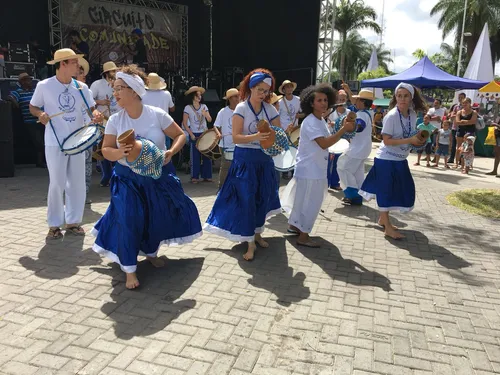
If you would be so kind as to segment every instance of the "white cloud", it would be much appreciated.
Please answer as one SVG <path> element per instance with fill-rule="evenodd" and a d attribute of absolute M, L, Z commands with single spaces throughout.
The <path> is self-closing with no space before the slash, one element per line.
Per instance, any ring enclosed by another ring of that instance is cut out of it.
<path fill-rule="evenodd" d="M 385 0 L 383 42 L 386 48 L 393 51 L 393 55 L 394 63 L 389 65 L 392 70 L 396 72 L 404 71 L 418 60 L 411 55 L 415 50 L 420 48 L 430 54 L 439 52 L 442 41 L 442 31 L 437 27 L 439 16 L 430 17 L 430 11 L 438 0 L 420 0 L 419 2 L 412 0 Z M 374 8 L 379 16 L 379 24 L 382 24 L 381 19 L 383 4 L 383 0 L 372 0 L 364 2 Z M 372 30 L 364 29 L 359 33 L 372 43 L 380 41 L 380 37 L 376 35 Z M 454 41 L 454 35 L 450 35 L 443 41 L 449 44 L 453 45 Z M 500 61 L 496 66 L 496 71 L 500 73 Z M 428 15 L 427 19 L 424 14 Z"/>

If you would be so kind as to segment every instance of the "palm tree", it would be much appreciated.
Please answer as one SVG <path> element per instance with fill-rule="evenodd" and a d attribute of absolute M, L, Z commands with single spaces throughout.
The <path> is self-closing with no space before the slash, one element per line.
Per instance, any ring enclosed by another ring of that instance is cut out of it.
<path fill-rule="evenodd" d="M 458 64 L 459 50 L 459 45 L 452 46 L 446 43 L 442 43 L 440 47 L 441 50 L 440 53 L 441 58 L 437 61 L 436 65 L 441 69 L 451 74 L 456 74 Z M 467 66 L 467 62 L 463 56 L 462 66 Z"/>
<path fill-rule="evenodd" d="M 469 58 L 471 57 L 485 23 L 488 23 L 490 35 L 494 37 L 500 37 L 499 27 L 500 27 L 500 0 L 468 0 L 464 32 L 470 32 L 472 35 L 464 40 L 467 46 L 467 54 Z M 465 0 L 439 0 L 437 4 L 431 10 L 431 16 L 440 15 L 438 26 L 443 31 L 443 39 L 452 32 L 456 32 L 456 38 L 455 43 L 460 45 Z M 500 50 L 498 45 L 492 44 L 493 50 L 494 62 L 500 58 Z"/>
<path fill-rule="evenodd" d="M 380 25 L 376 22 L 377 16 L 376 12 L 371 6 L 366 6 L 363 0 L 340 0 L 340 4 L 336 5 L 335 28 L 340 33 L 340 40 L 342 47 L 340 49 L 340 63 L 339 70 L 341 79 L 346 79 L 346 47 L 347 37 L 350 32 L 365 28 L 371 29 L 378 34 L 382 32 Z"/>
<path fill-rule="evenodd" d="M 376 48 L 377 58 L 379 66 L 383 68 L 386 72 L 389 72 L 389 68 L 388 64 L 393 62 L 393 60 L 391 56 L 391 52 L 389 49 L 385 49 L 385 45 L 381 44 L 376 46 L 375 45 L 371 45 L 371 49 Z"/>
<path fill-rule="evenodd" d="M 340 73 L 342 68 L 345 72 L 340 74 L 340 78 L 346 80 L 351 78 L 355 79 L 359 73 L 365 69 L 369 61 L 371 50 L 370 44 L 363 38 L 360 35 L 357 31 L 352 31 L 346 37 L 345 41 L 340 40 L 336 40 L 334 45 L 332 59 L 333 57 L 333 65 L 337 68 Z"/>
<path fill-rule="evenodd" d="M 427 56 L 427 53 L 423 50 L 419 48 L 413 52 L 412 55 L 413 56 L 419 60 L 420 60 L 425 56 Z"/>

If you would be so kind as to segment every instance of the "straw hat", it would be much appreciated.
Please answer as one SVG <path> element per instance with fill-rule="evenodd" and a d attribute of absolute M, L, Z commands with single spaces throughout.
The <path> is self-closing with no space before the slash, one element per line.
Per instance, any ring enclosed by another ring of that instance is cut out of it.
<path fill-rule="evenodd" d="M 232 97 L 238 95 L 239 95 L 239 91 L 235 88 L 231 88 L 227 90 L 225 96 L 224 95 L 223 100 L 227 100 Z"/>
<path fill-rule="evenodd" d="M 46 62 L 48 63 L 46 64 L 53 65 L 59 62 L 72 59 L 76 59 L 85 55 L 83 54 L 76 54 L 72 49 L 68 48 L 64 48 L 56 51 L 54 55 L 54 59 L 50 61 Z"/>
<path fill-rule="evenodd" d="M 283 89 L 284 86 L 290 84 L 294 85 L 293 86 L 293 90 L 294 92 L 297 87 L 297 83 L 293 82 L 289 80 L 285 80 L 278 89 L 279 93 L 284 94 Z"/>
<path fill-rule="evenodd" d="M 101 74 L 103 74 L 109 71 L 115 71 L 119 69 L 113 61 L 109 61 L 103 64 L 103 70 Z"/>
<path fill-rule="evenodd" d="M 157 74 L 155 73 L 149 73 L 148 77 L 147 78 L 148 84 L 145 89 L 154 90 L 164 90 L 167 86 L 164 79 Z"/>
<path fill-rule="evenodd" d="M 360 99 L 373 100 L 371 101 L 375 100 L 375 96 L 373 91 L 371 90 L 365 89 L 361 89 L 358 95 L 353 95 L 352 98 L 355 99 L 359 98 Z"/>
<path fill-rule="evenodd" d="M 283 95 L 277 95 L 274 93 L 272 93 L 271 96 L 270 100 L 270 104 L 273 105 L 277 102 L 283 98 Z"/>
<path fill-rule="evenodd" d="M 196 86 L 192 86 L 186 91 L 184 95 L 187 96 L 192 93 L 195 92 L 201 92 L 199 93 L 204 94 L 206 90 L 204 88 Z"/>
<path fill-rule="evenodd" d="M 84 57 L 79 57 L 78 60 L 79 65 L 83 68 L 84 72 L 84 76 L 86 76 L 89 72 L 89 64 L 86 59 L 82 58 Z"/>

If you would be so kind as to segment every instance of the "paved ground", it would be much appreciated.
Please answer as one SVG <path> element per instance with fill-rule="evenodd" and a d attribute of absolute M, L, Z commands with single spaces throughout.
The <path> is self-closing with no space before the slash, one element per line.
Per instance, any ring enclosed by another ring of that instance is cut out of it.
<path fill-rule="evenodd" d="M 373 203 L 357 208 L 343 208 L 337 195 L 332 193 L 324 203 L 324 211 L 316 225 L 314 235 L 322 237 L 322 250 L 297 248 L 292 238 L 285 236 L 286 218 L 281 215 L 270 220 L 265 233 L 272 246 L 260 252 L 252 263 L 242 261 L 243 247 L 207 234 L 193 244 L 177 248 L 162 248 L 162 254 L 169 258 L 168 267 L 158 270 L 141 261 L 138 273 L 143 286 L 137 291 L 125 290 L 123 275 L 118 268 L 98 256 L 90 249 L 94 239 L 69 237 L 58 243 L 45 244 L 45 214 L 47 178 L 43 170 L 20 169 L 16 178 L 0 180 L 0 374 L 148 374 L 280 375 L 285 374 L 373 374 L 418 375 L 431 374 L 482 375 L 500 373 L 500 223 L 465 213 L 446 203 L 445 196 L 449 192 L 473 187 L 500 188 L 500 180 L 482 175 L 492 165 L 490 160 L 476 160 L 475 176 L 464 176 L 454 171 L 413 168 L 418 192 L 415 212 L 397 216 L 397 223 L 407 236 L 407 240 L 388 242 L 375 224 L 377 212 Z M 204 221 L 213 203 L 216 188 L 213 184 L 185 185 L 185 190 L 195 200 Z M 85 212 L 85 227 L 87 231 L 106 210 L 108 199 L 106 189 L 99 188 L 95 179 L 91 194 L 94 203 Z"/>

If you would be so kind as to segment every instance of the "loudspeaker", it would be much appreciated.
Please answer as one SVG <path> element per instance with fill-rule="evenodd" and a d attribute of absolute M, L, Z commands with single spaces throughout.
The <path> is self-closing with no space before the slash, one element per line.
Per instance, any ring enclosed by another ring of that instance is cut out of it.
<path fill-rule="evenodd" d="M 11 102 L 0 100 L 0 177 L 14 177 L 15 168 L 14 165 L 14 154 L 13 131 Z"/>
<path fill-rule="evenodd" d="M 204 102 L 220 102 L 221 99 L 219 97 L 216 90 L 214 89 L 209 89 L 203 94 L 203 98 Z"/>

